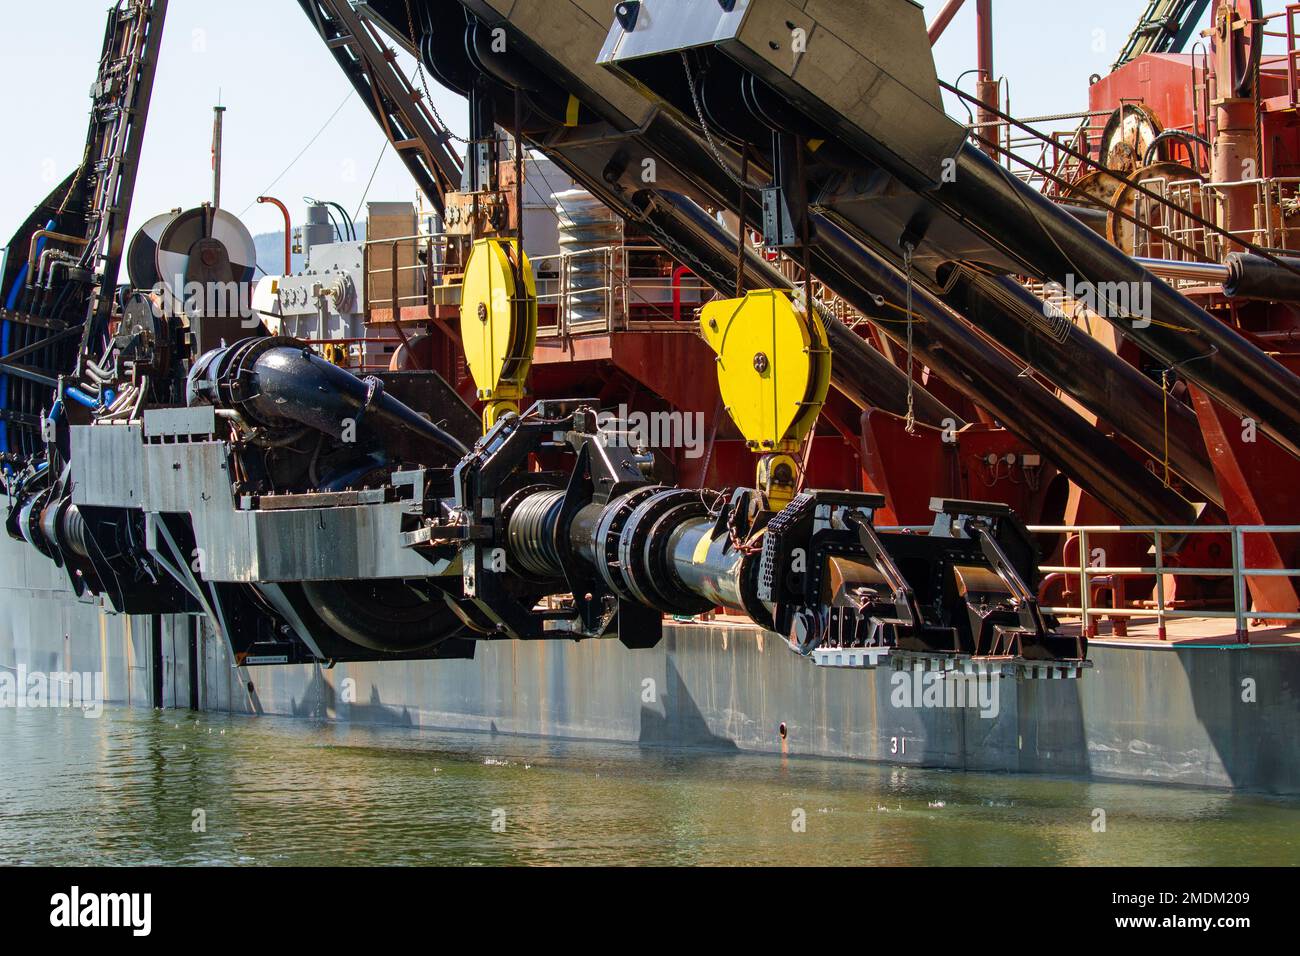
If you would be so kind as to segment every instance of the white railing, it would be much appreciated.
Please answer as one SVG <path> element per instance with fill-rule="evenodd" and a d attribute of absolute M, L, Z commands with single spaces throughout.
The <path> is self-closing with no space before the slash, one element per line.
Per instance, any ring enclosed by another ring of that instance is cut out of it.
<path fill-rule="evenodd" d="M 531 259 L 536 274 L 539 305 L 555 306 L 555 321 L 538 328 L 541 337 L 582 333 L 623 331 L 631 328 L 636 315 L 635 329 L 695 333 L 694 310 L 714 294 L 694 273 L 680 271 L 661 246 L 614 245 Z M 643 269 L 637 265 L 638 256 L 669 270 L 666 274 Z M 575 273 L 583 275 L 582 260 L 590 260 L 586 277 L 602 284 L 573 283 Z M 580 313 L 596 313 L 598 318 L 582 320 Z M 680 309 L 674 314 L 674 299 Z"/>
<path fill-rule="evenodd" d="M 1079 617 L 1089 634 L 1095 633 L 1095 620 L 1102 618 L 1156 618 L 1160 640 L 1167 639 L 1167 621 L 1183 619 L 1234 620 L 1237 641 L 1245 641 L 1250 618 L 1294 622 L 1300 621 L 1300 613 L 1254 610 L 1250 605 L 1249 578 L 1279 578 L 1300 577 L 1300 569 L 1254 567 L 1247 563 L 1245 543 L 1249 535 L 1300 535 L 1300 525 L 1214 526 L 1060 526 L 1030 526 L 1028 530 L 1034 534 L 1072 535 L 1078 538 L 1079 564 L 1068 566 L 1040 565 L 1040 573 L 1079 580 L 1079 606 L 1044 606 L 1042 612 L 1056 616 Z M 1166 606 L 1166 576 L 1232 578 L 1233 596 L 1232 610 L 1195 609 L 1186 611 Z M 1211 534 L 1231 537 L 1231 566 L 1212 568 L 1187 567 L 1166 563 L 1167 544 L 1172 540 Z M 1113 578 L 1156 578 L 1156 599 L 1153 607 L 1115 607 L 1093 606 L 1091 581 L 1102 576 Z M 1104 557 L 1095 560 L 1088 539 L 1115 535 L 1139 535 L 1151 538 L 1152 563 L 1148 566 L 1106 566 Z M 883 533 L 928 533 L 928 526 L 877 527 Z"/>
<path fill-rule="evenodd" d="M 1231 235 L 1242 242 L 1273 250 L 1293 248 L 1297 230 L 1286 223 L 1300 207 L 1300 177 L 1281 177 L 1225 182 L 1202 182 L 1198 180 L 1168 180 L 1158 177 L 1142 181 L 1142 186 L 1164 198 L 1165 205 L 1140 194 L 1136 197 L 1135 218 L 1147 224 L 1142 228 L 1135 227 L 1134 256 L 1188 262 L 1187 250 L 1167 240 L 1171 239 L 1193 249 L 1207 262 L 1222 262 L 1235 245 L 1225 235 L 1208 229 L 1191 218 L 1188 213 L 1210 221 L 1221 221 L 1223 209 L 1236 191 L 1254 190 L 1255 219 L 1250 227 L 1233 229 Z"/>

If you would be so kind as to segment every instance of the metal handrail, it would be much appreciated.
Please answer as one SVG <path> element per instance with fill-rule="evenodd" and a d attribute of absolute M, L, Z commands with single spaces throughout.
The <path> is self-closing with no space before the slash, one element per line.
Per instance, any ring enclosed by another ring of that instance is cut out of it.
<path fill-rule="evenodd" d="M 1248 623 L 1251 618 L 1300 622 L 1300 612 L 1253 611 L 1249 606 L 1249 578 L 1300 577 L 1300 569 L 1255 567 L 1247 564 L 1244 541 L 1249 534 L 1300 534 L 1300 525 L 1211 525 L 1200 526 L 1040 525 L 1027 527 L 1031 533 L 1076 535 L 1078 539 L 1079 564 L 1075 566 L 1041 565 L 1038 570 L 1044 574 L 1058 574 L 1079 577 L 1079 607 L 1042 607 L 1042 612 L 1059 616 L 1076 616 L 1082 620 L 1086 631 L 1091 631 L 1093 620 L 1104 617 L 1127 618 L 1156 616 L 1159 640 L 1167 640 L 1167 621 L 1180 619 L 1218 619 L 1235 621 L 1237 642 L 1248 641 Z M 1166 607 L 1165 580 L 1165 576 L 1231 577 L 1233 581 L 1233 607 L 1227 611 L 1174 609 Z M 1165 563 L 1165 540 L 1193 534 L 1228 534 L 1232 539 L 1231 566 L 1216 568 L 1185 568 Z M 1156 577 L 1156 599 L 1154 608 L 1092 607 L 1089 580 L 1096 576 L 1123 577 Z M 1118 534 L 1147 535 L 1152 538 L 1153 566 L 1113 567 L 1093 563 L 1088 541 L 1090 535 L 1114 535 Z M 877 527 L 881 533 L 928 533 L 930 526 Z"/>

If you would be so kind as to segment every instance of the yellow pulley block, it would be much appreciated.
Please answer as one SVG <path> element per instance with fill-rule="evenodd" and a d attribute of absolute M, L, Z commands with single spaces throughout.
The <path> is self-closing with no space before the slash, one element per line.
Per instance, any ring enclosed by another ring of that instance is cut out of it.
<path fill-rule="evenodd" d="M 744 298 L 708 303 L 701 311 L 701 328 L 705 339 L 717 354 L 717 371 L 720 391 L 725 407 L 752 451 L 762 454 L 757 467 L 756 487 L 767 497 L 769 506 L 777 511 L 791 501 L 799 482 L 799 465 L 792 456 L 815 427 L 829 391 L 832 359 L 824 326 L 816 313 L 810 316 L 782 290 L 761 290 L 748 293 Z"/>
<path fill-rule="evenodd" d="M 787 291 L 763 290 L 748 293 L 743 299 L 720 300 L 703 306 L 700 325 L 705 339 L 717 355 L 717 374 L 723 403 L 751 450 L 762 453 L 795 451 L 812 430 L 826 401 L 830 383 L 831 358 L 825 330 L 820 318 L 795 305 Z"/>
<path fill-rule="evenodd" d="M 534 272 L 527 256 L 514 239 L 482 239 L 475 242 L 465 268 L 461 295 L 460 326 L 467 366 L 476 384 L 478 398 L 485 402 L 484 427 L 489 430 L 499 417 L 508 411 L 518 411 L 517 402 L 522 399 L 536 344 L 538 317 L 537 293 Z"/>

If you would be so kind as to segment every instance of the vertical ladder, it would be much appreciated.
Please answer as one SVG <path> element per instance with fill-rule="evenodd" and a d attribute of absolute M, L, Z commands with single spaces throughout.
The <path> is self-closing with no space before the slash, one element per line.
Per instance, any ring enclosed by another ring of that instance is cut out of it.
<path fill-rule="evenodd" d="M 88 191 L 86 235 L 95 256 L 93 285 L 83 347 L 90 342 L 96 329 L 101 329 L 111 315 L 158 60 L 168 0 L 123 0 L 110 12 L 99 72 L 92 90 L 93 100 L 84 173 Z"/>

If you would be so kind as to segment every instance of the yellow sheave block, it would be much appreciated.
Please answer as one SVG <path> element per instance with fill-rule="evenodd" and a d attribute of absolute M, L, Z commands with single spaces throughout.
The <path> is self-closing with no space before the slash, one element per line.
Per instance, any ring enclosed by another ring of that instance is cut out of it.
<path fill-rule="evenodd" d="M 483 398 L 516 397 L 521 392 L 529 371 L 537 334 L 537 305 L 535 280 L 531 264 L 514 240 L 486 239 L 476 242 L 466 265 L 462 288 L 460 325 L 467 366 Z"/>
<path fill-rule="evenodd" d="M 721 396 L 733 420 L 752 448 L 769 451 L 785 443 L 801 441 L 811 431 L 825 402 L 830 380 L 830 356 L 824 329 L 818 316 L 807 317 L 783 290 L 761 290 L 748 293 L 744 298 L 708 303 L 701 311 L 701 328 L 706 341 L 718 355 L 717 370 Z"/>

